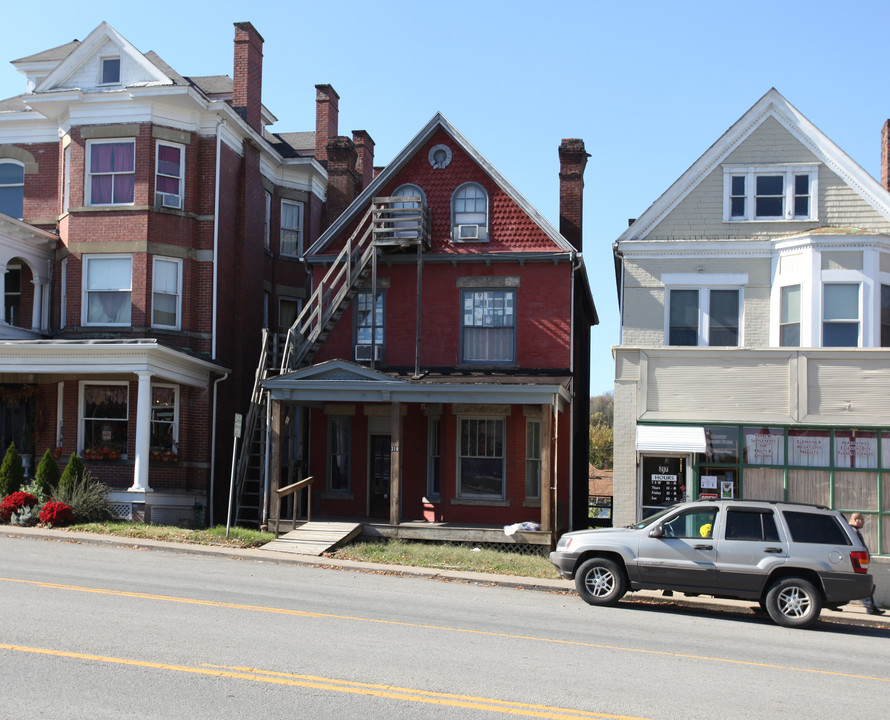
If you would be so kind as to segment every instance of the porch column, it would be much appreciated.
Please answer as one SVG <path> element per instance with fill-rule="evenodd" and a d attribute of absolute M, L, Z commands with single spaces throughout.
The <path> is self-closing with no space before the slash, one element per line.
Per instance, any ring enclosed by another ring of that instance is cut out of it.
<path fill-rule="evenodd" d="M 141 371 L 136 373 L 138 377 L 138 384 L 136 418 L 135 449 L 134 478 L 133 485 L 129 488 L 128 492 L 151 492 L 152 490 L 149 486 L 149 466 L 151 411 L 151 372 Z"/>
<path fill-rule="evenodd" d="M 270 398 L 271 408 L 270 439 L 270 453 L 271 460 L 269 469 L 270 503 L 267 521 L 270 527 L 273 520 L 278 521 L 280 517 L 281 500 L 276 491 L 282 487 L 281 478 L 281 447 L 282 423 L 281 402 Z"/>
<path fill-rule="evenodd" d="M 553 466 L 552 459 L 552 406 L 544 403 L 541 407 L 541 488 L 540 492 L 541 502 L 541 530 L 549 533 L 552 529 L 552 470 Z"/>
<path fill-rule="evenodd" d="M 32 283 L 34 287 L 31 328 L 35 332 L 41 331 L 42 311 L 42 306 L 44 291 L 44 281 L 37 277 L 33 278 Z"/>
<path fill-rule="evenodd" d="M 400 402 L 394 401 L 391 406 L 392 419 L 391 426 L 391 453 L 390 476 L 391 480 L 390 495 L 390 525 L 400 525 L 400 457 L 401 435 L 401 415 Z"/>

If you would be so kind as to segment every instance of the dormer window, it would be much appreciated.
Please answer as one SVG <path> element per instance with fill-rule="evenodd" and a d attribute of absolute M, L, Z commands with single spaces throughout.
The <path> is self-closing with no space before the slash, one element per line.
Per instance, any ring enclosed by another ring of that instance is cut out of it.
<path fill-rule="evenodd" d="M 808 221 L 817 220 L 817 166 L 813 164 L 795 166 L 783 165 L 750 167 L 724 166 L 724 222 L 765 222 Z"/>
<path fill-rule="evenodd" d="M 105 85 L 120 84 L 120 57 L 106 57 L 101 59 L 100 64 L 100 84 Z"/>
<path fill-rule="evenodd" d="M 452 199 L 453 242 L 483 242 L 488 240 L 488 196 L 484 188 L 476 183 L 467 183 L 457 188 Z"/>

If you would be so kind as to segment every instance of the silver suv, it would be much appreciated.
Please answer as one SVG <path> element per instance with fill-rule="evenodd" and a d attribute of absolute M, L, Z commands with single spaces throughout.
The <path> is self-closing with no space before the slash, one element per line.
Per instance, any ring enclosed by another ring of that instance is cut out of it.
<path fill-rule="evenodd" d="M 630 590 L 655 589 L 679 591 L 689 595 L 704 595 L 757 601 L 775 622 L 786 627 L 807 627 L 816 622 L 823 606 L 835 608 L 852 600 L 869 596 L 874 589 L 867 550 L 840 513 L 819 506 L 761 501 L 727 500 L 686 502 L 669 507 L 630 527 L 576 531 L 563 535 L 549 558 L 564 578 L 574 579 L 579 596 L 591 605 L 614 605 Z"/>

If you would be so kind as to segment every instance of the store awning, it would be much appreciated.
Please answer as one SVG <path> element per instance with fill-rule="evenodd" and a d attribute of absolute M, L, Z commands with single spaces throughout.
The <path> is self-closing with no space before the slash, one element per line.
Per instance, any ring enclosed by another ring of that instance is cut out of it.
<path fill-rule="evenodd" d="M 637 425 L 636 451 L 675 452 L 686 452 L 703 453 L 707 450 L 704 427 Z"/>

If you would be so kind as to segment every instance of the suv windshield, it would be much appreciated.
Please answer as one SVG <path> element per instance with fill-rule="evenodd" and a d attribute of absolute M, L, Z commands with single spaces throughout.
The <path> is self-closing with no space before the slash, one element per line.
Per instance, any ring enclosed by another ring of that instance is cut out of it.
<path fill-rule="evenodd" d="M 678 505 L 672 505 L 661 510 L 656 513 L 645 518 L 641 521 L 628 527 L 635 529 L 641 529 L 647 527 L 661 518 L 669 512 L 674 510 Z"/>

